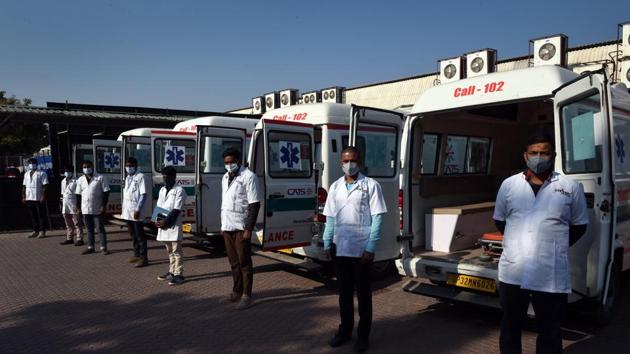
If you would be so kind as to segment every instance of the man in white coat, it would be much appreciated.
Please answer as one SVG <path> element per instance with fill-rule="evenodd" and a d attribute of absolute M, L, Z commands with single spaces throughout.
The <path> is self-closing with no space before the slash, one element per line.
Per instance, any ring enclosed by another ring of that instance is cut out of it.
<path fill-rule="evenodd" d="M 380 185 L 377 181 L 364 175 L 360 171 L 362 165 L 359 152 L 355 147 L 346 147 L 341 153 L 341 167 L 345 175 L 333 183 L 330 187 L 323 213 L 327 218 L 323 237 L 325 250 L 333 262 L 339 286 L 339 301 L 341 322 L 338 331 L 328 344 L 332 347 L 341 346 L 350 339 L 354 324 L 354 290 L 356 287 L 359 310 L 358 338 L 354 347 L 355 352 L 365 352 L 368 348 L 372 317 L 371 268 L 376 248 L 380 239 L 382 216 L 387 210 Z"/>
<path fill-rule="evenodd" d="M 246 167 L 240 164 L 241 154 L 237 149 L 229 148 L 223 154 L 225 167 L 227 171 L 222 180 L 221 225 L 225 245 L 233 276 L 233 288 L 227 300 L 233 302 L 239 301 L 236 309 L 244 309 L 250 307 L 252 303 L 253 269 L 251 255 L 251 243 L 252 231 L 255 225 L 260 206 L 260 197 L 258 177 Z"/>
<path fill-rule="evenodd" d="M 22 202 L 27 205 L 31 217 L 33 232 L 27 237 L 31 238 L 35 237 L 42 238 L 46 237 L 47 221 L 47 213 L 46 202 L 48 179 L 46 172 L 38 170 L 37 160 L 31 157 L 28 161 L 27 171 L 24 174 L 22 194 Z"/>
<path fill-rule="evenodd" d="M 83 228 L 80 219 L 80 214 L 76 212 L 78 211 L 80 202 L 76 193 L 77 180 L 74 176 L 74 168 L 70 165 L 65 166 L 64 177 L 61 182 L 61 210 L 66 227 L 66 240 L 60 243 L 62 245 L 74 244 L 75 246 L 79 246 L 83 245 Z"/>
<path fill-rule="evenodd" d="M 574 181 L 553 171 L 555 155 L 553 147 L 553 137 L 542 132 L 534 135 L 529 139 L 524 154 L 527 170 L 504 180 L 498 193 L 493 217 L 498 228 L 504 234 L 502 254 L 499 263 L 499 293 L 503 316 L 501 324 L 500 345 L 501 353 L 521 353 L 521 330 L 526 319 L 528 305 L 532 303 L 538 328 L 537 353 L 562 353 L 561 325 L 566 309 L 568 296 L 571 292 L 571 279 L 569 259 L 569 247 L 583 235 L 589 220 L 584 193 L 580 185 Z"/>
<path fill-rule="evenodd" d="M 147 245 L 147 240 L 144 231 L 144 219 L 146 215 L 146 206 L 150 203 L 146 201 L 149 188 L 148 179 L 142 172 L 138 171 L 138 163 L 135 158 L 129 157 L 125 164 L 126 177 L 124 183 L 122 193 L 123 197 L 122 208 L 122 218 L 126 220 L 129 232 L 133 242 L 134 255 L 128 259 L 128 262 L 134 264 L 136 268 L 143 267 L 148 265 Z"/>
<path fill-rule="evenodd" d="M 110 189 L 108 182 L 103 176 L 94 172 L 93 162 L 89 161 L 85 161 L 81 164 L 84 175 L 77 179 L 76 194 L 80 196 L 81 204 L 76 213 L 82 213 L 87 231 L 88 243 L 88 248 L 81 254 L 91 254 L 95 252 L 95 228 L 98 228 L 101 255 L 108 255 L 107 244 L 107 237 L 103 219 L 103 214 L 108 201 Z"/>
<path fill-rule="evenodd" d="M 183 274 L 183 256 L 182 243 L 183 239 L 182 220 L 181 210 L 187 197 L 185 190 L 180 186 L 176 186 L 176 169 L 172 166 L 163 167 L 162 173 L 164 185 L 160 190 L 155 212 L 160 215 L 154 220 L 155 225 L 158 229 L 157 241 L 163 242 L 166 248 L 169 258 L 169 271 L 163 275 L 158 276 L 158 280 L 168 280 L 168 285 L 179 285 L 185 282 Z M 159 213 L 160 209 L 163 210 L 164 215 Z"/>

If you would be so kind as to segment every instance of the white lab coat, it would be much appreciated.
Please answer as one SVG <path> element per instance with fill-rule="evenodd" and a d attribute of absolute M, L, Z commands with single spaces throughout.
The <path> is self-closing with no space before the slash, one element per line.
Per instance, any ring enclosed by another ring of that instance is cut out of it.
<path fill-rule="evenodd" d="M 249 204 L 255 203 L 260 201 L 260 197 L 258 177 L 246 167 L 241 166 L 238 174 L 228 186 L 229 176 L 228 172 L 223 176 L 222 183 L 221 220 L 221 231 L 233 231 L 244 230 L 245 226 L 245 219 L 247 215 L 247 209 Z"/>
<path fill-rule="evenodd" d="M 76 210 L 78 207 L 76 192 L 77 180 L 75 177 L 67 178 L 66 176 L 61 182 L 62 206 L 62 214 L 76 214 Z"/>
<path fill-rule="evenodd" d="M 361 174 L 348 192 L 344 176 L 333 183 L 330 187 L 323 214 L 335 218 L 333 242 L 336 246 L 336 255 L 346 257 L 361 257 L 367 245 L 371 229 L 372 216 L 385 213 L 387 209 L 380 185 L 377 181 Z"/>
<path fill-rule="evenodd" d="M 498 193 L 493 219 L 507 222 L 503 240 L 503 250 L 499 263 L 499 280 L 505 283 L 517 285 L 524 289 L 553 293 L 571 293 L 571 277 L 569 259 L 569 225 L 581 225 L 588 224 L 588 213 L 584 193 L 581 186 L 571 179 L 554 172 L 535 195 L 523 172 L 504 180 Z"/>
<path fill-rule="evenodd" d="M 180 213 L 177 218 L 175 223 L 172 227 L 165 230 L 161 229 L 158 229 L 158 234 L 156 240 L 161 241 L 174 241 L 183 240 L 182 220 L 183 216 L 183 212 L 182 208 L 187 197 L 185 190 L 180 186 L 175 186 L 167 191 L 166 187 L 162 187 L 160 190 L 158 199 L 157 206 L 166 210 L 171 211 L 175 209 L 180 210 Z"/>
<path fill-rule="evenodd" d="M 48 178 L 46 172 L 38 170 L 31 175 L 31 171 L 26 171 L 24 175 L 23 185 L 25 188 L 25 201 L 39 201 L 43 196 L 43 186 L 48 184 Z"/>
<path fill-rule="evenodd" d="M 107 180 L 101 175 L 94 173 L 92 178 L 89 183 L 85 175 L 78 178 L 76 188 L 76 194 L 81 195 L 81 212 L 85 215 L 96 215 L 100 213 L 100 208 L 106 208 L 103 204 L 103 193 L 111 191 Z"/>
<path fill-rule="evenodd" d="M 149 193 L 150 187 L 148 184 L 148 178 L 140 172 L 136 172 L 135 174 L 126 176 L 122 191 L 123 200 L 122 201 L 122 219 L 133 221 L 142 221 L 147 215 L 147 209 L 151 202 L 150 200 L 146 200 L 140 211 L 138 208 L 139 204 L 142 199 L 142 195 Z M 138 220 L 134 219 L 134 212 L 139 210 L 140 214 Z"/>

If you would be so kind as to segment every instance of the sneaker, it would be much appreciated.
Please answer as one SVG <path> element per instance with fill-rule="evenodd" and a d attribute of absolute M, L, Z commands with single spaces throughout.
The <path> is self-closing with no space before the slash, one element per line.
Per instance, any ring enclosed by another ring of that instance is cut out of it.
<path fill-rule="evenodd" d="M 344 344 L 351 339 L 351 336 L 347 336 L 340 333 L 338 333 L 328 342 L 329 346 L 334 348 L 342 346 Z"/>
<path fill-rule="evenodd" d="M 129 262 L 127 263 L 135 263 L 141 260 L 141 258 L 140 257 L 132 256 L 133 257 L 129 257 L 127 261 Z"/>
<path fill-rule="evenodd" d="M 100 251 L 101 254 L 104 255 L 108 255 L 111 253 L 106 249 L 101 248 Z"/>
<path fill-rule="evenodd" d="M 229 296 L 225 299 L 229 302 L 233 302 L 232 303 L 236 302 L 240 300 L 242 296 L 242 294 L 238 294 L 234 292 L 233 292 L 229 294 Z"/>
<path fill-rule="evenodd" d="M 60 245 L 67 245 L 75 243 L 71 240 L 66 240 L 62 242 L 61 241 Z"/>
<path fill-rule="evenodd" d="M 158 280 L 162 281 L 167 280 L 172 280 L 174 276 L 172 273 L 168 272 L 163 275 L 158 276 L 157 279 Z"/>
<path fill-rule="evenodd" d="M 147 266 L 149 263 L 148 264 L 148 259 L 144 258 L 140 258 L 135 264 L 135 268 L 139 268 Z"/>
<path fill-rule="evenodd" d="M 356 353 L 362 353 L 368 350 L 369 346 L 369 344 L 368 339 L 363 339 L 359 338 L 355 343 L 353 347 L 353 351 Z"/>
<path fill-rule="evenodd" d="M 92 248 L 88 248 L 82 252 L 82 255 L 90 254 L 95 253 L 94 249 Z"/>
<path fill-rule="evenodd" d="M 243 295 L 239 303 L 237 304 L 236 309 L 239 310 L 243 310 L 248 308 L 252 306 L 253 302 L 251 298 L 251 296 Z"/>
<path fill-rule="evenodd" d="M 33 231 L 32 233 L 27 236 L 27 238 L 34 238 L 38 236 L 38 232 L 37 231 Z"/>
<path fill-rule="evenodd" d="M 37 237 L 39 239 L 45 238 L 46 236 L 46 232 L 44 231 L 40 231 Z"/>
<path fill-rule="evenodd" d="M 185 278 L 181 275 L 176 275 L 169 281 L 168 285 L 172 285 L 171 286 L 175 285 L 179 285 L 185 282 Z"/>
<path fill-rule="evenodd" d="M 74 245 L 75 246 L 82 246 L 84 245 L 84 241 L 83 240 L 79 240 L 75 242 Z"/>

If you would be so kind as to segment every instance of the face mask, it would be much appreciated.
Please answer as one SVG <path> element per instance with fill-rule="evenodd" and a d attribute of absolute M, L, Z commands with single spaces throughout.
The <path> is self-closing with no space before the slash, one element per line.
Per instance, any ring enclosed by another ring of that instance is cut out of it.
<path fill-rule="evenodd" d="M 539 155 L 537 156 L 532 156 L 528 157 L 527 162 L 527 166 L 534 174 L 539 175 L 544 174 L 552 169 L 554 160 L 549 157 L 544 157 Z"/>
<path fill-rule="evenodd" d="M 126 172 L 129 174 L 134 174 L 136 171 L 136 167 L 125 167 Z"/>
<path fill-rule="evenodd" d="M 345 175 L 349 176 L 353 176 L 357 174 L 359 172 L 359 168 L 357 163 L 355 162 L 347 162 L 343 164 L 342 165 L 342 169 Z"/>
<path fill-rule="evenodd" d="M 175 178 L 170 178 L 166 177 L 168 178 L 164 178 L 164 182 L 166 187 L 168 188 L 172 188 L 175 184 L 176 180 Z"/>
<path fill-rule="evenodd" d="M 225 168 L 228 172 L 233 173 L 237 171 L 239 167 L 237 163 L 233 163 L 229 164 L 225 164 Z"/>
<path fill-rule="evenodd" d="M 73 174 L 72 172 L 67 172 L 67 170 L 64 174 L 66 178 L 70 178 L 74 175 Z"/>
<path fill-rule="evenodd" d="M 37 169 L 37 165 L 33 164 L 29 164 L 28 167 L 30 171 L 33 171 Z"/>
<path fill-rule="evenodd" d="M 91 168 L 83 168 L 83 173 L 87 175 L 91 175 L 93 173 L 93 169 Z"/>

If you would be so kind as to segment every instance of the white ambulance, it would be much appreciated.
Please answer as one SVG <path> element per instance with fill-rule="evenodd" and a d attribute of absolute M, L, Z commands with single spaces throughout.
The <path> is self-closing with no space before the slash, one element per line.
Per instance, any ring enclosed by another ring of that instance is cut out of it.
<path fill-rule="evenodd" d="M 626 87 L 611 84 L 604 70 L 580 75 L 558 66 L 540 66 L 519 70 L 488 74 L 440 85 L 427 90 L 417 101 L 405 123 L 402 145 L 403 236 L 407 241 L 403 259 L 396 261 L 399 273 L 412 279 L 403 286 L 408 291 L 448 300 L 469 302 L 498 307 L 498 262 L 501 243 L 492 220 L 492 213 L 497 192 L 504 179 L 525 169 L 523 154 L 527 137 L 535 131 L 545 130 L 554 135 L 557 154 L 554 170 L 573 179 L 582 185 L 587 199 L 590 222 L 586 233 L 570 250 L 570 257 L 573 289 L 569 302 L 584 301 L 595 305 L 600 323 L 609 320 L 619 294 L 621 273 L 630 267 L 630 156 L 625 154 L 625 140 L 630 141 L 630 96 Z M 413 278 L 426 278 L 434 284 L 417 281 Z"/>
<path fill-rule="evenodd" d="M 398 198 L 399 184 L 399 144 L 402 125 L 402 113 L 338 103 L 316 103 L 295 105 L 267 111 L 256 127 L 249 152 L 249 165 L 259 178 L 264 195 L 258 220 L 259 235 L 254 241 L 265 251 L 282 251 L 297 257 L 318 261 L 329 261 L 323 250 L 321 235 L 325 218 L 321 215 L 330 185 L 343 175 L 340 164 L 340 152 L 347 146 L 356 146 L 361 152 L 364 162 L 363 173 L 377 180 L 381 184 L 388 211 L 383 220 L 382 236 L 375 255 L 375 272 L 394 266 L 392 260 L 400 255 Z"/>
<path fill-rule="evenodd" d="M 182 211 L 183 219 L 183 229 L 185 233 L 197 234 L 198 229 L 203 232 L 214 232 L 216 225 L 220 223 L 220 214 L 211 214 L 221 196 L 221 188 L 220 179 L 213 183 L 219 173 L 217 166 L 218 162 L 223 169 L 223 160 L 218 158 L 217 150 L 222 148 L 218 145 L 236 146 L 231 128 L 236 131 L 251 131 L 257 120 L 247 115 L 226 115 L 222 116 L 201 117 L 178 123 L 172 130 L 155 129 L 151 130 L 153 198 L 156 202 L 163 181 L 161 171 L 165 166 L 173 166 L 177 171 L 177 184 L 183 187 L 188 196 Z M 225 142 L 213 138 L 219 138 L 225 134 Z M 247 142 L 243 138 L 242 145 Z M 201 152 L 203 156 L 198 156 Z"/>

